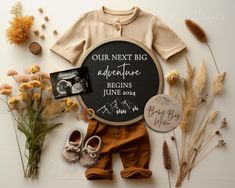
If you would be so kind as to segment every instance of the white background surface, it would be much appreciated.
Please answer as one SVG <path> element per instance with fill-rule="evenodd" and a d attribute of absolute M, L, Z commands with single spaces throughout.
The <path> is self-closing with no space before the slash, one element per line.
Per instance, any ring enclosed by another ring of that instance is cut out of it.
<path fill-rule="evenodd" d="M 36 26 L 43 22 L 43 17 L 38 13 L 37 8 L 42 7 L 50 19 L 45 32 L 46 40 L 42 42 L 43 48 L 43 56 L 34 56 L 29 53 L 27 46 L 17 47 L 9 45 L 5 38 L 5 31 L 8 26 L 8 22 L 11 18 L 9 12 L 14 0 L 0 0 L 0 82 L 12 82 L 5 74 L 9 68 L 13 68 L 19 71 L 23 71 L 27 67 L 33 64 L 37 64 L 41 65 L 42 69 L 49 72 L 73 67 L 66 62 L 66 61 L 50 52 L 49 48 L 56 39 L 51 32 L 55 27 L 62 34 L 81 14 L 91 10 L 99 8 L 103 5 L 113 9 L 128 9 L 135 5 L 145 10 L 157 15 L 175 31 L 183 40 L 186 44 L 188 48 L 187 56 L 194 66 L 199 66 L 204 59 L 209 70 L 209 77 L 216 76 L 216 71 L 212 63 L 211 57 L 206 47 L 198 42 L 185 27 L 184 22 L 184 18 L 191 18 L 200 24 L 208 34 L 213 49 L 220 69 L 227 72 L 225 91 L 221 97 L 214 103 L 214 109 L 218 109 L 222 112 L 220 118 L 227 116 L 230 126 L 224 133 L 224 138 L 228 144 L 225 150 L 217 150 L 206 158 L 202 163 L 193 170 L 190 181 L 185 181 L 182 187 L 191 188 L 235 188 L 235 165 L 234 161 L 235 157 L 235 139 L 234 135 L 235 131 L 234 101 L 235 91 L 234 86 L 235 76 L 234 71 L 235 65 L 235 56 L 234 49 L 235 39 L 234 35 L 235 31 L 234 21 L 235 17 L 235 1 L 231 0 L 199 0 L 195 1 L 191 0 L 114 0 L 65 0 L 58 1 L 52 0 L 21 0 L 25 14 L 33 14 L 36 18 Z M 150 168 L 153 172 L 152 178 L 147 180 L 125 180 L 121 178 L 119 173 L 122 169 L 122 165 L 118 154 L 114 155 L 113 166 L 114 172 L 113 181 L 86 181 L 84 174 L 85 169 L 78 165 L 69 165 L 64 162 L 61 156 L 61 152 L 68 134 L 73 128 L 81 128 L 85 134 L 87 124 L 76 120 L 74 116 L 69 115 L 63 119 L 64 125 L 57 129 L 49 135 L 45 145 L 41 161 L 39 180 L 35 181 L 25 180 L 23 176 L 11 119 L 4 105 L 0 102 L 0 188 L 49 188 L 53 187 L 62 188 L 66 187 L 71 188 L 79 187 L 86 188 L 104 188 L 108 187 L 123 188 L 141 187 L 148 188 L 168 188 L 167 175 L 163 167 L 161 149 L 163 136 L 148 129 L 150 136 L 152 153 L 151 157 Z M 169 63 L 161 62 L 164 73 L 172 69 L 176 69 L 185 75 L 185 62 L 183 57 L 175 58 Z M 169 134 L 164 136 L 168 141 L 172 155 L 174 156 L 174 168 L 171 174 L 173 184 L 175 183 L 177 171 L 175 152 L 175 148 L 169 139 L 171 135 Z M 21 139 L 23 147 L 23 136 Z"/>

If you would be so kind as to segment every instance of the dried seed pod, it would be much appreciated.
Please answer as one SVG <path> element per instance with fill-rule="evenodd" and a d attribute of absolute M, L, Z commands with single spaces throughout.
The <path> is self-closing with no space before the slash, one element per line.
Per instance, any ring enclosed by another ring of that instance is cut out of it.
<path fill-rule="evenodd" d="M 41 13 L 43 13 L 44 12 L 42 8 L 40 8 L 37 10 Z"/>
<path fill-rule="evenodd" d="M 57 35 L 58 33 L 57 29 L 56 31 L 55 29 L 53 32 L 54 35 Z"/>
<path fill-rule="evenodd" d="M 41 27 L 42 29 L 46 29 L 46 25 L 44 24 L 42 24 Z"/>
<path fill-rule="evenodd" d="M 47 16 L 45 16 L 44 19 L 45 21 L 49 21 L 49 17 Z"/>
<path fill-rule="evenodd" d="M 45 38 L 45 37 L 42 33 L 42 35 L 40 35 L 40 37 L 43 41 Z"/>
<path fill-rule="evenodd" d="M 35 30 L 33 31 L 34 35 L 38 36 L 40 34 L 38 30 Z"/>
<path fill-rule="evenodd" d="M 228 123 L 227 124 L 227 120 L 226 117 L 224 117 L 221 122 L 220 130 L 222 128 L 226 128 Z"/>

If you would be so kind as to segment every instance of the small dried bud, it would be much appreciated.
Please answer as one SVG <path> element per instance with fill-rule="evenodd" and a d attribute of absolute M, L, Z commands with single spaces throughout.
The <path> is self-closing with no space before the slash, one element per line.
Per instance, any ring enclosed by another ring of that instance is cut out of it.
<path fill-rule="evenodd" d="M 40 35 L 40 37 L 43 41 L 45 38 L 45 37 L 42 33 L 42 35 Z"/>
<path fill-rule="evenodd" d="M 227 122 L 226 118 L 224 117 L 221 122 L 221 124 L 220 128 L 223 129 L 221 128 L 226 128 L 228 123 Z"/>
<path fill-rule="evenodd" d="M 226 146 L 226 142 L 222 139 L 220 140 L 219 140 L 218 144 L 215 146 L 220 147 L 225 147 Z"/>
<path fill-rule="evenodd" d="M 44 19 L 45 21 L 49 21 L 49 17 L 47 16 L 45 16 Z"/>
<path fill-rule="evenodd" d="M 39 35 L 39 31 L 37 30 L 35 30 L 33 31 L 34 35 L 38 36 Z"/>
<path fill-rule="evenodd" d="M 56 31 L 55 29 L 53 32 L 54 35 L 57 35 L 58 33 L 57 29 Z"/>
<path fill-rule="evenodd" d="M 46 29 L 46 25 L 44 24 L 42 24 L 41 27 L 42 29 Z"/>
<path fill-rule="evenodd" d="M 41 13 L 43 13 L 44 12 L 42 8 L 40 8 L 37 10 Z"/>
<path fill-rule="evenodd" d="M 214 133 L 217 135 L 220 135 L 220 132 L 218 130 Z"/>

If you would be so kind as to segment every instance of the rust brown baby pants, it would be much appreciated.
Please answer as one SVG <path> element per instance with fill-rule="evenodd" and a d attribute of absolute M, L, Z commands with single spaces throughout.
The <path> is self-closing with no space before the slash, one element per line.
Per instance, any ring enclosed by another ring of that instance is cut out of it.
<path fill-rule="evenodd" d="M 85 140 L 94 135 L 97 135 L 101 137 L 102 141 L 101 153 L 100 158 L 96 165 L 87 169 L 85 174 L 87 179 L 90 180 L 107 179 L 112 180 L 112 172 L 113 174 L 112 165 L 112 153 L 120 153 L 120 155 L 124 168 L 121 172 L 122 178 L 129 179 L 140 179 L 147 178 L 151 177 L 152 172 L 148 168 L 150 156 L 150 148 L 149 137 L 145 126 L 143 122 L 138 122 L 134 124 L 126 126 L 113 126 L 105 124 L 99 122 L 94 120 L 90 120 L 87 131 Z"/>

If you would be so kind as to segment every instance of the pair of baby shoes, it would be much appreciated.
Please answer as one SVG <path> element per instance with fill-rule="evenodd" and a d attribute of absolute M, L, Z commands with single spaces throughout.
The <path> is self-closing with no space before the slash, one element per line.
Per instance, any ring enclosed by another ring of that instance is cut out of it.
<path fill-rule="evenodd" d="M 74 163 L 79 161 L 82 166 L 86 167 L 90 167 L 92 166 L 98 161 L 100 153 L 101 143 L 101 139 L 100 137 L 95 135 L 88 138 L 84 145 L 83 134 L 78 130 L 73 130 L 66 142 L 65 146 L 63 150 L 63 156 L 66 161 L 70 163 Z"/>

